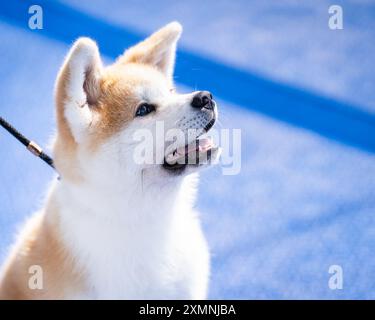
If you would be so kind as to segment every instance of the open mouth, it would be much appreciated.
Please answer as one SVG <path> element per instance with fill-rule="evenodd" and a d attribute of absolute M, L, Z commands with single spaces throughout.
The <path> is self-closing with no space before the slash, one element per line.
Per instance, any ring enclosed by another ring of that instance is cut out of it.
<path fill-rule="evenodd" d="M 212 153 L 218 150 L 218 148 L 210 137 L 204 137 L 200 135 L 192 142 L 184 146 L 180 147 L 176 149 L 172 152 L 165 156 L 163 166 L 165 169 L 172 170 L 179 170 L 183 169 L 187 166 L 197 166 L 210 163 Z M 206 133 L 211 129 L 215 122 L 216 118 L 212 118 L 208 123 L 202 130 Z"/>
<path fill-rule="evenodd" d="M 213 142 L 212 138 L 208 137 L 204 137 L 202 135 L 198 135 L 194 141 L 184 146 L 178 148 L 164 157 L 163 167 L 168 170 L 180 170 L 186 168 L 186 166 L 198 166 L 210 163 L 212 155 L 215 152 L 219 149 Z M 203 133 L 206 133 L 212 128 L 216 121 L 216 116 L 214 116 L 205 126 L 203 129 Z"/>
<path fill-rule="evenodd" d="M 207 164 L 211 159 L 212 153 L 218 149 L 211 138 L 205 137 L 201 137 L 183 147 L 178 148 L 174 151 L 166 156 L 164 159 L 163 168 L 170 170 L 176 170 L 185 168 L 188 165 L 198 166 L 200 165 Z"/>

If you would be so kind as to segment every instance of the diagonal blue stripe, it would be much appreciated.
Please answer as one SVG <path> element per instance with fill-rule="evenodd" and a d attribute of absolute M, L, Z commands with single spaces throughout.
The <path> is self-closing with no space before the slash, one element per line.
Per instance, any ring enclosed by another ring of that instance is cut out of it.
<path fill-rule="evenodd" d="M 208 89 L 221 98 L 266 115 L 297 126 L 311 130 L 331 139 L 375 153 L 375 116 L 351 105 L 268 80 L 255 75 L 186 51 L 178 51 L 175 76 L 177 81 L 185 85 L 202 89 Z M 115 58 L 127 47 L 144 38 L 145 35 L 96 19 L 60 3 L 53 1 L 41 1 L 37 3 L 43 7 L 44 29 L 33 32 L 62 41 L 66 43 L 71 43 L 80 36 L 88 36 L 94 38 L 98 43 L 103 54 Z M 36 3 L 28 0 L 14 0 L 2 5 L 0 9 L 0 17 L 8 22 L 28 30 L 28 7 Z"/>

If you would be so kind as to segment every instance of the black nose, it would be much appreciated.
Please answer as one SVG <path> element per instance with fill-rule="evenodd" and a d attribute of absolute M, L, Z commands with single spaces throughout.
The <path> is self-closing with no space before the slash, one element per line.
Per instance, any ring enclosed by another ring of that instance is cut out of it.
<path fill-rule="evenodd" d="M 191 103 L 192 107 L 201 109 L 204 108 L 212 110 L 214 109 L 214 105 L 215 105 L 214 101 L 211 99 L 213 98 L 211 93 L 207 91 L 200 91 L 194 96 Z"/>

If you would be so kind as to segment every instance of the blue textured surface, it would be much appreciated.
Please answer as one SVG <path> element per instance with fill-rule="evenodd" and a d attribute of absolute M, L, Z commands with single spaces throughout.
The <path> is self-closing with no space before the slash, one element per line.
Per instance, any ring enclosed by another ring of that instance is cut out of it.
<path fill-rule="evenodd" d="M 2 4 L 0 11 L 1 66 L 0 109 L 2 115 L 35 140 L 46 146 L 54 127 L 53 112 L 53 85 L 56 74 L 70 43 L 80 35 L 94 35 L 109 61 L 126 46 L 171 20 L 180 20 L 185 27 L 177 62 L 176 81 L 182 85 L 209 89 L 220 98 L 221 128 L 242 128 L 242 170 L 238 176 L 222 176 L 219 167 L 203 172 L 198 204 L 213 255 L 213 263 L 210 298 L 375 298 L 375 261 L 373 257 L 375 242 L 375 180 L 374 77 L 371 71 L 374 67 L 374 5 L 369 2 L 356 5 L 343 1 L 345 28 L 335 33 L 327 28 L 327 12 L 329 3 L 324 1 L 307 1 L 299 5 L 287 4 L 281 7 L 275 2 L 264 4 L 245 1 L 200 5 L 195 1 L 179 5 L 173 1 L 159 1 L 148 4 L 137 2 L 99 1 L 93 6 L 91 1 L 69 2 L 75 9 L 56 2 L 45 3 L 45 29 L 40 31 L 27 30 L 27 1 L 15 1 L 10 4 Z M 3 258 L 17 225 L 39 205 L 52 173 L 43 163 L 25 152 L 23 148 L 6 134 L 0 133 L 1 155 L 0 178 L 0 253 Z M 333 291 L 328 288 L 328 267 L 333 264 L 342 265 L 344 272 L 344 290 Z M 201 19 L 210 13 L 212 20 Z M 74 24 L 74 18 L 80 19 L 80 25 Z M 157 9 L 159 15 L 150 14 Z"/>

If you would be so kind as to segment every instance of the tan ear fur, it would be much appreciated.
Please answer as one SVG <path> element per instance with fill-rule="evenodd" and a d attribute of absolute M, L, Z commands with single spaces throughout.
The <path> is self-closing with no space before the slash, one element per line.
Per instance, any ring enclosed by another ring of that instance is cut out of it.
<path fill-rule="evenodd" d="M 143 41 L 125 51 L 123 55 L 118 58 L 118 63 L 139 63 L 151 65 L 155 67 L 165 74 L 168 79 L 172 80 L 175 59 L 176 45 L 182 31 L 182 26 L 177 22 L 173 22 L 168 24 L 154 33 L 149 37 Z"/>

